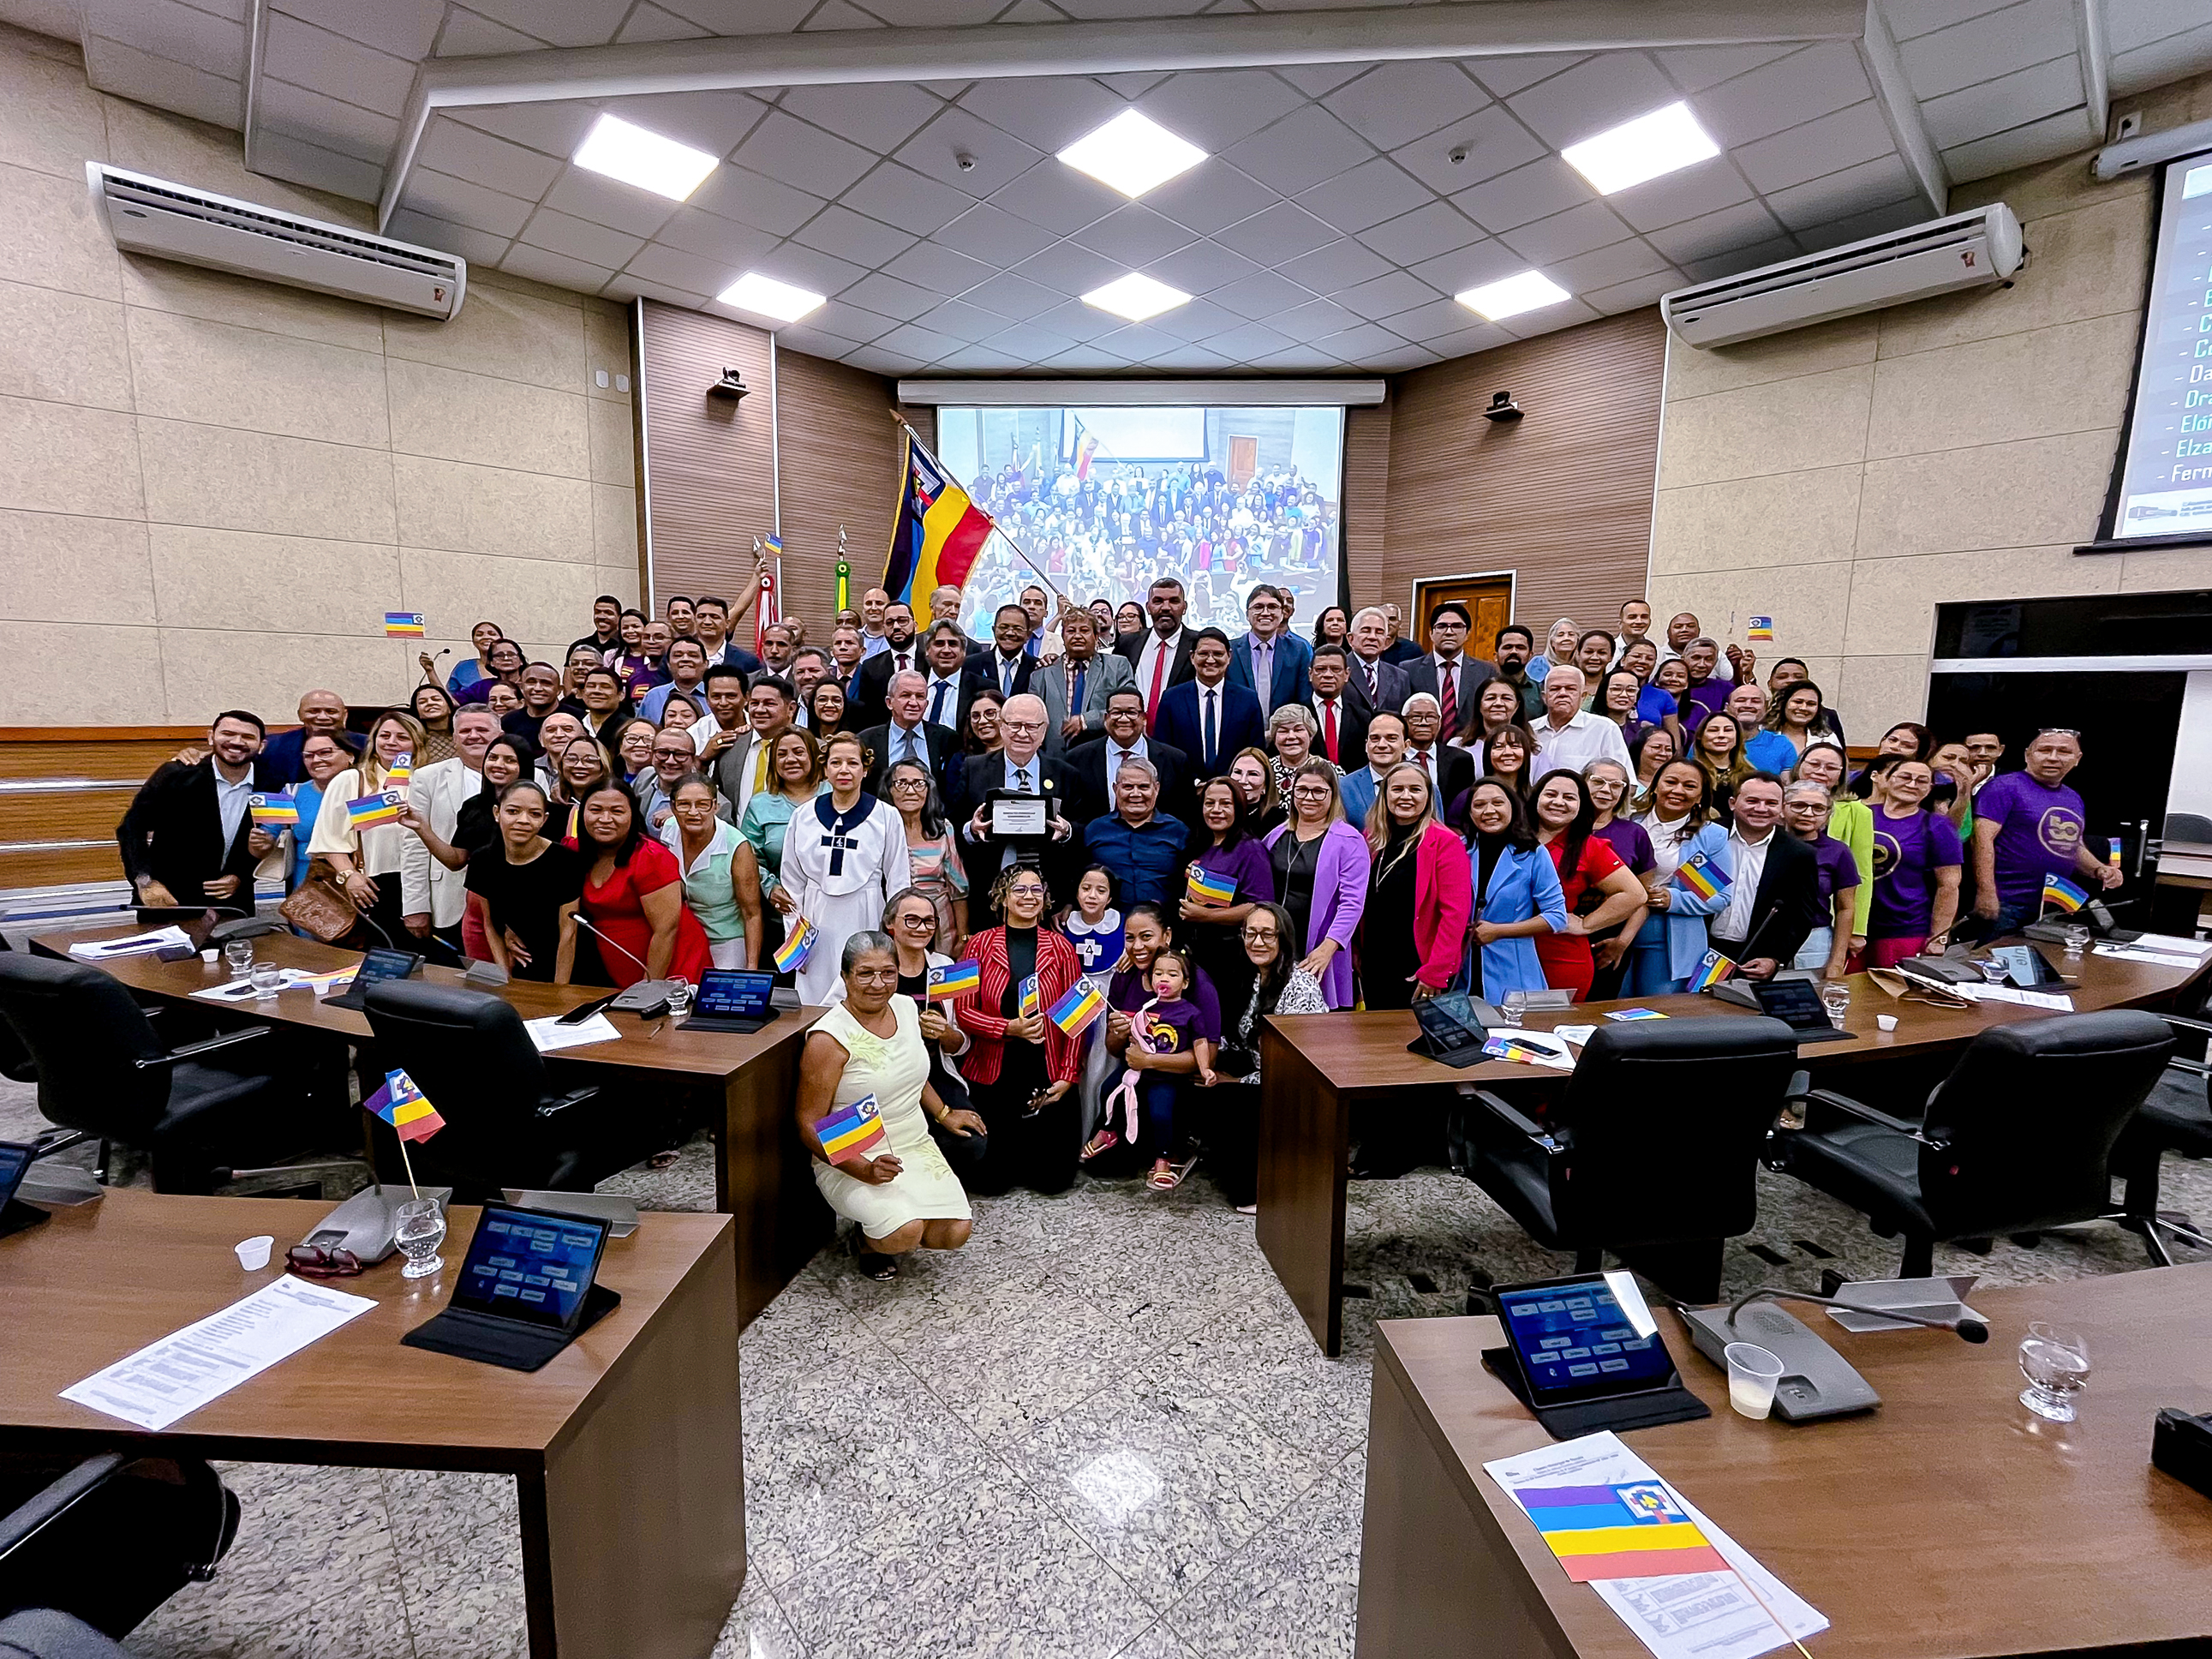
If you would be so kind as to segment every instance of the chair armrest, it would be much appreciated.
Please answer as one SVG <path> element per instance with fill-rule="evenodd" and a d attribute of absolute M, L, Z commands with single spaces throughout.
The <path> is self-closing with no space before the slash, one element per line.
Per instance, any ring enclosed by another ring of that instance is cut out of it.
<path fill-rule="evenodd" d="M 144 1070 L 195 1060 L 204 1054 L 268 1036 L 271 1027 L 254 1026 L 222 1034 L 198 1042 L 181 1046 L 163 1055 L 139 1059 L 133 1062 L 137 1069 Z"/>
<path fill-rule="evenodd" d="M 595 1085 L 576 1090 L 543 1100 L 535 1109 L 536 1115 L 541 1119 L 551 1117 L 566 1109 L 597 1098 L 602 1091 Z"/>
<path fill-rule="evenodd" d="M 1477 1087 L 1462 1090 L 1463 1097 L 1477 1103 L 1501 1124 L 1531 1141 L 1547 1152 L 1560 1153 L 1569 1149 L 1569 1139 L 1565 1130 L 1547 1130 L 1492 1092 Z"/>
<path fill-rule="evenodd" d="M 1919 1144 L 1935 1150 L 1948 1150 L 1948 1142 L 1929 1137 L 1911 1123 L 1890 1115 L 1846 1096 L 1826 1090 L 1813 1090 L 1804 1098 L 1838 1109 L 1863 1121 L 1905 1136 Z"/>
<path fill-rule="evenodd" d="M 2160 1017 L 2171 1027 L 2203 1035 L 2212 1036 L 2212 1022 L 2171 1013 L 2161 1013 Z"/>

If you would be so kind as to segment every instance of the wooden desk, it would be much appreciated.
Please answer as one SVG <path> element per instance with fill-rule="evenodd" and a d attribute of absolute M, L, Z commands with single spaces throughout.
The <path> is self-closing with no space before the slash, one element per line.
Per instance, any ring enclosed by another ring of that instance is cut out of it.
<path fill-rule="evenodd" d="M 1457 1071 L 1407 1050 L 1419 1031 L 1410 1011 L 1269 1017 L 1261 1031 L 1262 1073 L 1267 1083 L 1259 1135 L 1257 1239 L 1325 1353 L 1340 1352 L 1346 1200 L 1352 1108 L 1405 1090 L 1470 1084 L 1492 1090 L 1564 1083 L 1566 1074 L 1508 1061 L 1488 1061 Z M 1818 1085 L 1830 1081 L 1821 1074 L 1867 1060 L 1957 1048 L 1989 1026 L 2050 1017 L 2045 1011 L 2002 1002 L 1954 1011 L 1891 998 L 1863 975 L 1854 975 L 1845 1026 L 1853 1039 L 1802 1046 L 1799 1055 Z M 2072 995 L 2076 1012 L 2166 1002 L 2203 969 L 2167 969 L 2092 956 L 2082 961 Z M 1527 1029 L 1601 1023 L 1607 1010 L 1647 1006 L 1676 1018 L 1747 1014 L 1750 1010 L 1707 996 L 1680 995 L 1587 1004 L 1530 1015 Z M 1875 1018 L 1887 1012 L 1899 1017 L 1897 1031 L 1880 1033 Z"/>
<path fill-rule="evenodd" d="M 1985 1346 L 1934 1330 L 1852 1335 L 1814 1310 L 1797 1310 L 1877 1388 L 1885 1402 L 1873 1414 L 1805 1425 L 1744 1420 L 1728 1408 L 1725 1376 L 1696 1352 L 1671 1311 L 1659 1316 L 1686 1383 L 1713 1408 L 1712 1419 L 1634 1431 L 1626 1443 L 1832 1622 L 1807 1644 L 1820 1659 L 1984 1659 L 1990 1656 L 2204 1652 L 2212 1642 L 2212 1501 L 2148 1466 L 2153 1419 L 2159 1407 L 2212 1407 L 2212 1263 L 1972 1293 L 1993 1329 Z M 1504 1659 L 1646 1659 L 1647 1650 L 1587 1586 L 1570 1583 L 1519 1508 L 1480 1470 L 1482 1463 L 1549 1443 L 1533 1418 L 1480 1363 L 1480 1349 L 1502 1342 L 1494 1318 L 1382 1322 L 1376 1331 L 1356 1659 L 1412 1659 L 1474 1652 Z M 2017 1347 L 2031 1319 L 2071 1325 L 2087 1339 L 2094 1369 L 2075 1425 L 2044 1424 L 2018 1404 Z"/>
<path fill-rule="evenodd" d="M 735 1235 L 727 1216 L 651 1212 L 629 1238 L 610 1241 L 599 1274 L 623 1304 L 539 1371 L 524 1374 L 400 1346 L 398 1337 L 443 1307 L 478 1211 L 454 1206 L 443 1273 L 419 1289 L 405 1288 L 398 1256 L 333 1287 L 377 1299 L 378 1307 L 157 1434 L 147 1434 L 59 1396 L 59 1390 L 268 1283 L 326 1206 L 292 1200 L 165 1196 L 125 1188 L 0 1243 L 0 1283 L 6 1286 L 6 1363 L 0 1365 L 0 1452 L 87 1456 L 104 1449 L 246 1461 L 506 1473 L 517 1479 L 530 1650 L 536 1659 L 706 1659 L 741 1588 L 745 1567 L 737 1320 L 731 1297 Z M 231 1246 L 262 1231 L 278 1240 L 270 1268 L 240 1271 Z"/>
<path fill-rule="evenodd" d="M 611 1013 L 623 1034 L 617 1040 L 566 1049 L 547 1058 L 553 1067 L 573 1062 L 678 1077 L 720 1086 L 724 1103 L 712 1123 L 716 1148 L 716 1208 L 736 1218 L 739 1322 L 750 1322 L 833 1234 L 835 1218 L 814 1183 L 792 1110 L 804 1037 L 820 1010 L 790 1011 L 756 1035 L 687 1032 L 680 1024 Z M 363 1045 L 374 1038 L 366 1014 L 331 1006 L 304 988 L 283 991 L 273 1003 L 191 1004 L 222 1019 L 282 1024 Z M 227 981 L 226 966 L 138 955 L 98 965 L 135 991 L 178 1001 Z M 557 1014 L 607 995 L 605 988 L 566 987 L 517 980 L 495 990 L 527 1020 Z M 257 958 L 307 971 L 324 972 L 359 961 L 360 954 L 279 933 L 255 939 Z M 143 931 L 126 925 L 79 933 L 39 935 L 31 943 L 46 954 L 67 958 L 69 945 Z M 420 976 L 428 982 L 461 985 L 459 970 L 427 965 Z"/>

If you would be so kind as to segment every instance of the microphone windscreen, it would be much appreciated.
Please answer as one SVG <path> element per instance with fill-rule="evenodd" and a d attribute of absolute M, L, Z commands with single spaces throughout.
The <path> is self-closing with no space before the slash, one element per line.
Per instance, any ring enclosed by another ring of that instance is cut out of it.
<path fill-rule="evenodd" d="M 1960 1320 L 1955 1328 L 1960 1337 L 1970 1343 L 1979 1344 L 1986 1343 L 1990 1335 L 1989 1327 L 1981 1321 L 1967 1318 Z"/>

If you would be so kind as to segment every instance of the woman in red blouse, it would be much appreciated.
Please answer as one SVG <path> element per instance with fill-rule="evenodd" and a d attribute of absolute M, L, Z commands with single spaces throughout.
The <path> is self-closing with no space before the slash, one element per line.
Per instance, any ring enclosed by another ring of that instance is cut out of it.
<path fill-rule="evenodd" d="M 1079 1163 L 1081 1138 L 1079 1103 L 1071 1090 L 1080 1066 L 1082 1044 L 1066 1036 L 1045 1014 L 1081 977 L 1081 965 L 1068 939 L 1040 925 L 1048 900 L 1043 874 L 1033 866 L 1013 865 L 1000 874 L 989 896 L 1004 921 L 969 937 L 964 957 L 980 964 L 979 992 L 956 1003 L 957 1021 L 972 1041 L 961 1062 L 975 1111 L 985 1121 L 988 1138 L 980 1164 L 965 1179 L 969 1191 L 995 1195 L 1019 1184 L 1044 1194 L 1062 1191 L 1072 1184 Z M 1033 1012 L 1024 1012 L 1021 987 L 1032 977 L 1036 981 Z"/>
<path fill-rule="evenodd" d="M 1595 809 L 1582 777 L 1573 771 L 1558 769 L 1542 777 L 1533 804 L 1539 842 L 1548 850 L 1558 871 L 1568 915 L 1566 930 L 1538 937 L 1534 943 L 1548 987 L 1569 989 L 1578 1001 L 1589 994 L 1595 969 L 1589 936 L 1623 922 L 1645 904 L 1644 889 L 1607 842 L 1593 834 Z"/>
<path fill-rule="evenodd" d="M 581 852 L 591 860 L 578 913 L 605 937 L 593 936 L 608 981 L 623 989 L 644 979 L 683 978 L 695 984 L 711 963 L 709 943 L 702 924 L 684 903 L 681 871 L 669 849 L 643 835 L 641 819 L 626 787 L 608 781 L 593 789 L 580 800 Z"/>

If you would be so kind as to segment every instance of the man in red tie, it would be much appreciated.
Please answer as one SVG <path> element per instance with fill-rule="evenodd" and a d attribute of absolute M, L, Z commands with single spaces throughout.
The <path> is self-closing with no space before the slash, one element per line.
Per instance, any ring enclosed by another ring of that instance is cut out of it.
<path fill-rule="evenodd" d="M 1148 730 L 1156 727 L 1160 700 L 1165 690 L 1194 677 L 1190 661 L 1191 642 L 1182 626 L 1188 602 L 1181 580 L 1164 576 L 1152 584 L 1146 604 L 1151 626 L 1142 633 L 1115 643 L 1115 652 L 1132 662 L 1137 688 L 1145 699 Z"/>
<path fill-rule="evenodd" d="M 1318 726 L 1316 750 L 1340 768 L 1363 758 L 1368 723 L 1374 711 L 1352 695 L 1347 684 L 1348 658 L 1342 646 L 1329 641 L 1316 647 L 1309 672 L 1313 691 L 1310 705 Z"/>

